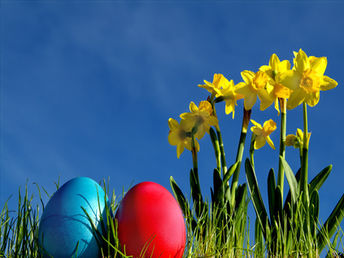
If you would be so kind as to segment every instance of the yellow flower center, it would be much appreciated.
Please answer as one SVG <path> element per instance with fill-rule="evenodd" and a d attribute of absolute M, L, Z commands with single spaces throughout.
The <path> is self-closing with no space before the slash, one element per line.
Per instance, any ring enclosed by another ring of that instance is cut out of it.
<path fill-rule="evenodd" d="M 318 75 L 313 71 L 309 69 L 307 69 L 307 70 L 303 72 L 300 84 L 300 87 L 304 89 L 307 93 L 311 93 L 318 92 L 320 89 L 320 83 L 321 77 Z"/>
<path fill-rule="evenodd" d="M 253 90 L 257 92 L 265 87 L 267 83 L 269 78 L 267 74 L 265 72 L 259 71 L 255 74 L 255 78 L 254 76 L 251 86 L 252 85 Z"/>

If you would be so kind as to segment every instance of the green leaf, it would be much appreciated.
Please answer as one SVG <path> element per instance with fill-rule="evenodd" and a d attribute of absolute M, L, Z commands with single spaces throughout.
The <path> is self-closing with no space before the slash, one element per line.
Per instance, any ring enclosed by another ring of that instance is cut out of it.
<path fill-rule="evenodd" d="M 197 218 L 200 218 L 202 214 L 203 210 L 204 204 L 202 196 L 201 191 L 198 174 L 198 171 L 193 169 L 191 169 L 190 172 L 190 181 L 191 195 L 193 200 L 194 206 L 195 204 L 196 214 Z"/>
<path fill-rule="evenodd" d="M 190 210 L 188 202 L 185 197 L 183 193 L 171 175 L 170 178 L 170 184 L 175 197 L 176 198 L 183 213 L 185 217 L 186 217 L 191 214 L 191 210 Z"/>
<path fill-rule="evenodd" d="M 320 172 L 319 172 L 317 176 L 316 175 L 310 183 L 310 196 L 312 193 L 312 191 L 317 190 L 318 192 L 320 188 L 323 184 L 329 175 L 332 169 L 332 165 L 329 165 Z"/>
<path fill-rule="evenodd" d="M 285 213 L 289 214 L 287 215 L 289 218 L 290 212 L 289 208 L 291 201 L 291 194 L 290 189 L 289 189 L 284 205 L 284 213 Z M 299 184 L 300 178 L 301 169 L 299 169 L 295 176 L 296 179 Z"/>
<path fill-rule="evenodd" d="M 247 196 L 247 186 L 245 182 L 243 185 L 239 185 L 239 186 L 236 191 L 236 210 L 238 210 L 242 208 Z"/>
<path fill-rule="evenodd" d="M 213 187 L 210 187 L 211 195 L 212 204 L 213 203 L 215 203 L 215 199 L 214 192 L 212 188 Z"/>
<path fill-rule="evenodd" d="M 274 170 L 271 168 L 268 175 L 267 185 L 268 189 L 268 202 L 269 206 L 270 220 L 273 221 L 273 219 L 275 212 L 275 191 L 276 187 Z"/>
<path fill-rule="evenodd" d="M 228 201 L 229 203 L 230 199 L 231 193 L 230 187 L 227 187 L 225 191 L 225 197 L 226 201 Z"/>
<path fill-rule="evenodd" d="M 298 184 L 294 174 L 292 170 L 286 160 L 281 156 L 280 155 L 280 159 L 282 163 L 282 165 L 285 171 L 286 176 L 288 181 L 291 194 L 292 205 L 293 204 L 295 204 L 298 198 L 299 194 L 298 188 Z"/>
<path fill-rule="evenodd" d="M 227 171 L 224 176 L 223 183 L 226 184 L 229 180 L 237 168 L 238 164 L 241 162 L 239 161 L 238 161 L 232 165 Z"/>
<path fill-rule="evenodd" d="M 278 185 L 275 191 L 275 205 L 274 214 L 276 221 L 278 221 L 282 223 L 283 219 L 282 220 L 283 216 L 282 203 L 283 203 L 282 198 L 282 194 L 281 189 Z"/>
<path fill-rule="evenodd" d="M 317 190 L 314 190 L 311 195 L 310 202 L 309 212 L 310 216 L 310 221 L 311 233 L 314 234 L 316 229 L 316 226 L 318 222 L 319 210 L 319 195 Z"/>
<path fill-rule="evenodd" d="M 266 210 L 260 193 L 256 176 L 255 172 L 249 159 L 246 159 L 245 164 L 245 171 L 250 193 L 257 217 L 259 219 L 265 240 L 267 236 L 266 232 L 269 228 L 270 227 Z"/>
<path fill-rule="evenodd" d="M 223 180 L 222 182 L 221 176 L 218 170 L 216 169 L 214 169 L 213 176 L 214 194 L 214 203 L 218 205 L 223 203 L 224 199 Z"/>
<path fill-rule="evenodd" d="M 192 221 L 191 224 L 193 229 L 195 229 L 197 225 L 197 223 L 193 217 L 192 216 L 192 213 L 192 212 L 190 208 L 189 203 L 186 199 L 183 193 L 171 175 L 170 178 L 170 184 L 175 197 L 176 198 L 183 213 L 185 218 L 188 219 L 190 219 L 192 217 Z"/>
<path fill-rule="evenodd" d="M 318 244 L 319 252 L 320 253 L 326 245 L 326 238 L 330 239 L 333 235 L 344 217 L 344 193 L 341 198 L 338 202 L 336 206 L 328 218 L 323 226 L 322 226 L 317 235 Z"/>
<path fill-rule="evenodd" d="M 218 171 L 221 171 L 221 159 L 220 148 L 219 141 L 215 132 L 213 128 L 211 127 L 209 131 L 210 137 L 211 137 L 211 141 L 213 145 L 217 166 Z"/>

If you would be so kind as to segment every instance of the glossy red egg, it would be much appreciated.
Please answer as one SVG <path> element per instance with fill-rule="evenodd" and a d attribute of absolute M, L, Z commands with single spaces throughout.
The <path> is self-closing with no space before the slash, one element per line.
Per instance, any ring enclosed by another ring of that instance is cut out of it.
<path fill-rule="evenodd" d="M 143 182 L 130 189 L 124 197 L 120 205 L 116 214 L 116 218 L 118 221 L 118 237 L 123 250 L 124 248 L 127 255 L 131 255 L 134 257 L 158 257 L 165 258 L 172 257 L 177 258 L 182 257 L 185 248 L 186 232 L 184 218 L 181 210 L 177 202 L 168 190 L 156 183 L 152 182 Z"/>

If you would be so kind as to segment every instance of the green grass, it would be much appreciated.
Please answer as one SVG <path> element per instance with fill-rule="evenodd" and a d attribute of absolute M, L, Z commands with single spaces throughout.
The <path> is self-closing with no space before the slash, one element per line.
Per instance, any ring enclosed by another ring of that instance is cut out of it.
<path fill-rule="evenodd" d="M 220 225 L 218 220 L 219 216 L 223 210 L 209 207 L 209 211 L 204 213 L 203 217 L 195 227 L 190 226 L 192 219 L 195 215 L 195 209 L 190 209 L 192 214 L 188 214 L 186 219 L 187 225 L 187 239 L 184 257 L 265 257 L 267 254 L 267 248 L 272 241 L 277 241 L 277 251 L 276 256 L 280 253 L 288 254 L 287 257 L 315 257 L 319 256 L 315 246 L 315 238 L 310 239 L 301 234 L 302 230 L 293 227 L 286 240 L 287 233 L 279 232 L 276 238 L 269 238 L 265 241 L 261 235 L 256 235 L 254 240 L 250 239 L 250 225 L 247 213 L 247 207 L 240 216 L 231 215 L 229 219 L 230 225 Z M 38 243 L 38 231 L 39 219 L 44 209 L 43 194 L 48 198 L 50 197 L 46 191 L 35 184 L 38 195 L 35 200 L 34 195 L 30 195 L 26 184 L 25 191 L 19 189 L 18 204 L 15 211 L 10 211 L 7 202 L 1 210 L 0 229 L 0 257 L 42 257 Z M 106 206 L 106 221 L 101 221 L 103 235 L 94 228 L 94 233 L 101 249 L 101 253 L 102 257 L 127 257 L 121 248 L 117 236 L 117 226 L 112 217 L 118 205 L 114 192 L 110 193 L 109 188 L 104 181 L 102 186 L 111 200 L 110 207 Z M 331 239 L 324 234 L 327 243 L 325 255 L 327 251 L 329 257 L 335 257 L 339 254 L 339 250 L 343 250 L 343 232 L 341 228 L 338 228 L 334 237 Z M 282 242 L 289 244 L 288 252 L 282 252 L 278 247 L 283 247 Z M 300 218 L 300 227 L 302 227 L 302 218 Z M 56 184 L 57 189 L 60 184 Z M 260 225 L 256 223 L 256 227 Z M 35 205 L 32 203 L 39 203 Z"/>

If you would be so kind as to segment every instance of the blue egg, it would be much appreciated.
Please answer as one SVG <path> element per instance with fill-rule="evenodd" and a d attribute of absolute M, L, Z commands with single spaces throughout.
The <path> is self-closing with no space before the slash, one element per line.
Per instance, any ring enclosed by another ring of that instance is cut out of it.
<path fill-rule="evenodd" d="M 100 218 L 103 217 L 106 223 L 105 198 L 105 193 L 98 183 L 91 179 L 86 177 L 77 177 L 67 182 L 55 192 L 45 207 L 44 211 L 40 220 L 39 231 L 39 241 L 42 249 L 46 257 L 50 256 L 57 257 L 98 257 L 100 253 L 96 240 L 92 232 L 92 228 L 90 222 L 82 208 L 83 207 L 91 218 L 97 228 L 101 233 L 101 227 Z"/>

